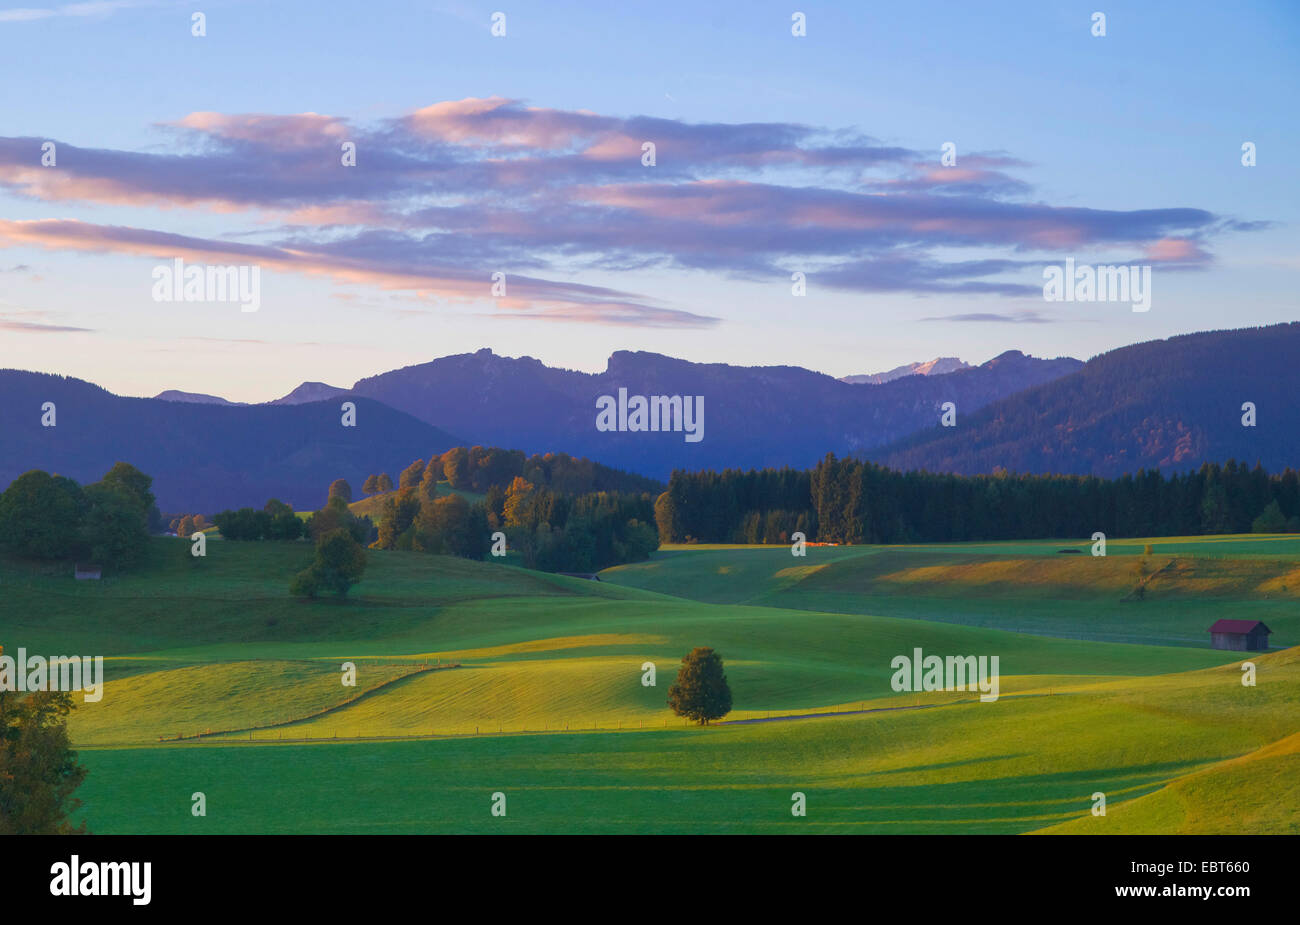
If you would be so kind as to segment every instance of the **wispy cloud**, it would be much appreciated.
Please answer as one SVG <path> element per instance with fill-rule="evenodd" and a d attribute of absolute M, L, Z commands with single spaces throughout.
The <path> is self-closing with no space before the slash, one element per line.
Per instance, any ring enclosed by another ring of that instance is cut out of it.
<path fill-rule="evenodd" d="M 942 316 L 930 316 L 919 320 L 925 321 L 1014 323 L 1028 324 L 1056 323 L 1059 319 L 1047 317 L 1036 311 L 1021 311 L 1009 313 L 967 313 Z"/>
<path fill-rule="evenodd" d="M 34 333 L 93 333 L 94 329 L 50 323 L 31 319 L 51 317 L 50 312 L 18 308 L 6 300 L 0 298 L 0 330 Z"/>
<path fill-rule="evenodd" d="M 94 0 L 94 2 L 84 2 L 44 8 L 19 8 L 7 10 L 0 10 L 0 23 L 9 22 L 30 22 L 54 18 L 81 18 L 104 17 L 125 9 L 157 5 L 157 0 Z"/>
<path fill-rule="evenodd" d="M 781 280 L 797 268 L 818 286 L 849 292 L 960 293 L 1026 297 L 1041 292 L 1041 282 L 1025 282 L 1026 270 L 1060 256 L 1128 250 L 1169 266 L 1192 268 L 1211 263 L 1210 239 L 1256 226 L 1185 205 L 1135 211 L 1062 206 L 1030 199 L 1031 184 L 1011 174 L 1028 166 L 1006 152 L 972 152 L 954 169 L 919 151 L 881 143 L 864 133 L 789 123 L 702 123 L 536 107 L 492 96 L 441 102 L 368 126 L 337 115 L 196 112 L 165 126 L 169 147 L 144 153 L 58 143 L 58 168 L 39 166 L 40 138 L 0 137 L 0 189 L 44 202 L 108 204 L 214 211 L 227 217 L 228 229 L 219 239 L 190 238 L 158 229 L 99 225 L 69 220 L 0 222 L 0 244 L 201 259 L 247 257 L 278 268 L 437 299 L 484 300 L 492 272 L 508 273 L 510 298 L 496 301 L 499 316 L 619 325 L 699 327 L 717 322 L 709 313 L 660 304 L 642 295 L 550 279 L 585 270 L 697 269 L 738 279 Z M 342 143 L 356 143 L 357 166 L 340 165 Z M 993 313 L 963 320 L 1036 320 Z M 655 166 L 642 163 L 645 143 L 655 145 Z"/>

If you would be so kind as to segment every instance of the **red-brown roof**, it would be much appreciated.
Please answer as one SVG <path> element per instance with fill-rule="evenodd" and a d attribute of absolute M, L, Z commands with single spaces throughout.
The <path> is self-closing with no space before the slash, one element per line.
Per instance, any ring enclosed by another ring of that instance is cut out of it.
<path fill-rule="evenodd" d="M 1220 619 L 1208 629 L 1210 633 L 1247 634 L 1254 632 L 1257 628 L 1261 628 L 1265 634 L 1272 634 L 1267 626 L 1260 621 L 1246 620 Z"/>

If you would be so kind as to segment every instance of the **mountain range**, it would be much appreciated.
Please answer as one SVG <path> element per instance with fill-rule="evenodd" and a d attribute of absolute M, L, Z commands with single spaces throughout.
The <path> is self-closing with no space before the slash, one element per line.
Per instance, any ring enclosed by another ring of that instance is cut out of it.
<path fill-rule="evenodd" d="M 292 406 L 220 405 L 117 396 L 79 379 L 29 372 L 0 369 L 0 486 L 31 469 L 44 469 L 84 483 L 96 481 L 117 461 L 127 461 L 154 477 L 153 489 L 160 508 L 167 513 L 196 512 L 211 514 L 226 507 L 260 506 L 274 496 L 301 510 L 321 507 L 330 481 L 346 477 L 357 490 L 370 472 L 386 471 L 465 442 L 437 428 L 374 400 L 355 395 L 357 427 L 343 427 L 339 403 L 321 402 Z M 54 426 L 42 426 L 42 407 L 54 403 Z"/>
<path fill-rule="evenodd" d="M 1075 373 L 999 401 L 959 420 L 956 428 L 928 428 L 872 455 L 873 460 L 895 468 L 970 473 L 988 472 L 998 467 L 1021 472 L 1052 472 L 1114 476 L 1144 468 L 1180 472 L 1210 461 L 1260 462 L 1269 472 L 1300 467 L 1300 322 L 1262 327 L 1197 333 L 1126 346 L 1095 357 Z"/>
<path fill-rule="evenodd" d="M 598 374 L 549 367 L 532 357 L 502 357 L 486 348 L 363 378 L 350 389 L 309 381 L 272 403 L 240 404 L 194 393 L 166 392 L 154 398 L 122 398 L 81 380 L 13 370 L 0 371 L 0 486 L 33 467 L 92 482 L 118 460 L 130 461 L 155 477 L 155 491 L 164 510 L 209 512 L 278 497 L 300 509 L 318 507 L 330 480 L 347 477 L 356 486 L 373 471 L 394 473 L 412 460 L 459 445 L 498 446 L 532 453 L 564 452 L 664 481 L 672 470 L 812 466 L 828 452 L 864 457 L 896 468 L 973 473 L 997 470 L 1114 475 L 1144 467 L 1178 471 L 1233 457 L 1273 469 L 1300 464 L 1300 414 L 1294 358 L 1300 355 L 1300 322 L 1261 328 L 1208 332 L 1122 347 L 1084 362 L 1070 358 L 1040 359 L 1012 350 L 976 367 L 948 358 L 898 368 L 913 371 L 876 384 L 849 382 L 796 366 L 748 367 L 690 362 L 654 353 L 617 351 Z M 624 389 L 627 396 L 703 396 L 703 440 L 691 443 L 682 432 L 604 432 L 596 428 L 597 402 Z M 40 408 L 47 400 L 57 403 L 57 427 L 42 427 Z M 340 425 L 343 400 L 356 403 L 357 427 Z M 938 426 L 946 402 L 955 407 L 956 427 Z M 1246 401 L 1255 405 L 1256 427 L 1241 426 Z"/>
<path fill-rule="evenodd" d="M 318 382 L 304 382 L 284 396 L 259 404 L 272 405 L 294 405 L 326 400 L 345 393 L 349 390 Z M 184 403 L 249 406 L 244 402 L 233 402 L 215 395 L 174 390 L 166 390 L 152 397 L 159 400 Z"/>
<path fill-rule="evenodd" d="M 754 367 L 694 363 L 654 353 L 619 351 L 610 356 L 604 372 L 592 374 L 552 368 L 530 357 L 507 358 L 483 348 L 475 353 L 450 356 L 360 380 L 351 390 L 465 437 L 472 442 L 540 452 L 557 449 L 665 480 L 674 468 L 810 466 L 827 453 L 862 453 L 908 436 L 939 420 L 940 405 L 947 400 L 971 411 L 1032 386 L 1067 375 L 1083 365 L 1073 358 L 1043 360 L 1011 350 L 980 366 L 947 375 L 907 377 L 880 385 L 854 385 L 796 366 Z M 687 443 L 683 433 L 600 432 L 595 426 L 598 397 L 617 396 L 621 388 L 630 396 L 704 396 L 704 438 Z"/>

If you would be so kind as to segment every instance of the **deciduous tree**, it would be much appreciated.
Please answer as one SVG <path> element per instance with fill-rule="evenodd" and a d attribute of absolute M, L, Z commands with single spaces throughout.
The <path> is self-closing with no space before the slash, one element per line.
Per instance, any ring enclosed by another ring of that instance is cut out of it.
<path fill-rule="evenodd" d="M 22 695 L 0 688 L 0 836 L 20 834 L 69 834 L 86 832 L 85 823 L 75 826 L 69 819 L 81 804 L 73 795 L 86 776 L 86 769 L 77 763 L 76 754 L 71 748 L 65 720 L 74 704 L 69 692 L 41 691 Z"/>
<path fill-rule="evenodd" d="M 668 704 L 676 714 L 690 719 L 702 725 L 726 715 L 732 708 L 732 696 L 727 681 L 721 656 L 710 647 L 697 647 L 684 657 L 676 680 L 669 690 Z"/>

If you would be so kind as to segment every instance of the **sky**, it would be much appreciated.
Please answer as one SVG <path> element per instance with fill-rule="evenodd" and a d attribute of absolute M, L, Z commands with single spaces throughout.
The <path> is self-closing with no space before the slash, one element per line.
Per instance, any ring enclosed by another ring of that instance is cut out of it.
<path fill-rule="evenodd" d="M 0 367 L 75 375 L 127 396 L 179 389 L 247 401 L 271 400 L 307 380 L 348 386 L 361 377 L 483 347 L 572 369 L 601 371 L 613 350 L 645 350 L 702 362 L 801 366 L 844 377 L 944 355 L 979 364 L 1006 350 L 1084 359 L 1118 346 L 1192 331 L 1269 324 L 1300 318 L 1300 196 L 1293 153 L 1300 149 L 1300 3 L 1121 3 L 817 3 L 320 2 L 105 0 L 44 6 L 0 5 Z M 1045 301 L 1044 268 L 1077 265 L 1151 266 L 1151 309 L 1138 313 L 1121 301 Z M 178 258 L 191 267 L 255 266 L 261 291 L 256 312 L 229 301 L 160 299 L 157 279 Z M 1254 145 L 1255 165 L 1243 165 L 1243 144 Z M 344 144 L 355 145 L 355 165 L 344 166 Z"/>

